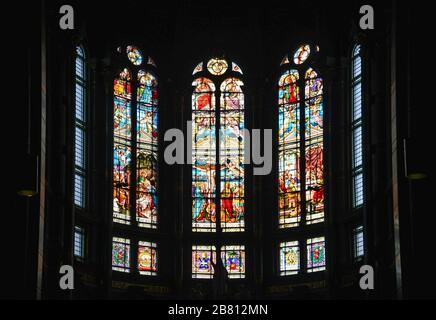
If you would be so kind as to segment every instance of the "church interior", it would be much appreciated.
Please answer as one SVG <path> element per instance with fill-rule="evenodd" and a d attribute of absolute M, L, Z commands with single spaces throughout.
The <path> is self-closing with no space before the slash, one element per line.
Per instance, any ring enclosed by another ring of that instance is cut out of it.
<path fill-rule="evenodd" d="M 430 121 L 431 89 L 429 31 L 420 6 L 398 1 L 227 1 L 211 2 L 188 0 L 164 1 L 125 0 L 120 2 L 68 1 L 75 20 L 65 18 L 64 1 L 33 1 L 23 14 L 29 26 L 20 50 L 23 71 L 13 110 L 6 111 L 14 122 L 9 204 L 4 211 L 8 223 L 3 225 L 9 241 L 4 255 L 11 264 L 1 292 L 5 299 L 46 300 L 162 300 L 175 299 L 198 300 L 393 300 L 434 298 L 435 277 L 432 273 L 432 239 L 435 217 L 429 193 L 433 188 Z M 73 289 L 61 287 L 61 266 L 71 266 L 74 271 Z M 362 28 L 363 6 L 373 8 L 373 26 Z"/>

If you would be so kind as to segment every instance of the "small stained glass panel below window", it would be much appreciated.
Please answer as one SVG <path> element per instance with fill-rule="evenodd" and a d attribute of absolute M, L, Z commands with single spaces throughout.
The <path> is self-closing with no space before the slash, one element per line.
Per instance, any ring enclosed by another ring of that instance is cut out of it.
<path fill-rule="evenodd" d="M 294 241 L 290 242 L 284 242 L 280 243 L 280 276 L 293 275 L 298 273 L 300 269 L 300 254 L 299 245 L 298 241 Z"/>
<path fill-rule="evenodd" d="M 137 48 L 133 46 L 128 46 L 127 49 L 127 56 L 130 61 L 135 65 L 141 65 L 143 58 L 141 53 L 138 48 Z"/>
<path fill-rule="evenodd" d="M 128 239 L 114 237 L 112 244 L 112 270 L 121 272 L 130 273 L 130 240 Z"/>
<path fill-rule="evenodd" d="M 212 279 L 214 274 L 214 270 L 211 262 L 212 260 L 215 265 L 216 261 L 216 246 L 201 246 L 194 245 L 192 248 L 192 278 L 197 279 Z"/>
<path fill-rule="evenodd" d="M 157 250 L 157 244 L 152 242 L 140 241 L 138 245 L 138 270 L 141 275 L 149 275 L 153 276 L 157 275 L 157 267 L 158 263 Z"/>
<path fill-rule="evenodd" d="M 354 258 L 357 259 L 362 258 L 364 255 L 364 243 L 363 226 L 359 226 L 354 229 Z"/>
<path fill-rule="evenodd" d="M 77 260 L 82 261 L 84 260 L 85 256 L 85 232 L 83 228 L 78 226 L 75 226 L 74 239 L 74 255 Z"/>
<path fill-rule="evenodd" d="M 209 72 L 214 75 L 221 75 L 225 73 L 227 71 L 228 67 L 228 63 L 223 59 L 216 58 L 211 58 L 207 64 L 207 67 Z"/>
<path fill-rule="evenodd" d="M 319 238 L 307 239 L 307 272 L 309 273 L 321 271 L 325 270 L 326 262 L 325 257 L 326 253 L 325 250 L 325 240 L 324 236 Z"/>
<path fill-rule="evenodd" d="M 299 47 L 295 53 L 294 56 L 294 63 L 298 65 L 302 64 L 306 61 L 310 54 L 310 46 L 308 45 L 304 45 L 300 47 Z"/>
<path fill-rule="evenodd" d="M 228 277 L 232 279 L 233 278 L 245 278 L 245 246 L 241 245 L 231 245 L 229 246 L 225 246 L 221 247 L 221 259 L 228 273 Z"/>

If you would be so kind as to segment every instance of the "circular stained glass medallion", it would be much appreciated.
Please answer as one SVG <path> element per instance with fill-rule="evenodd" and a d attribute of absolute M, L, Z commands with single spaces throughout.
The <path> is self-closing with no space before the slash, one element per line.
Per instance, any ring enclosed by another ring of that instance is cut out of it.
<path fill-rule="evenodd" d="M 298 65 L 299 65 L 305 62 L 309 56 L 310 54 L 310 46 L 308 45 L 304 45 L 300 47 L 299 47 L 295 53 L 294 56 L 294 63 Z"/>
<path fill-rule="evenodd" d="M 141 53 L 138 48 L 137 48 L 133 46 L 128 46 L 127 49 L 127 55 L 129 60 L 135 65 L 141 65 L 143 58 Z"/>
<path fill-rule="evenodd" d="M 214 75 L 220 75 L 224 74 L 227 70 L 228 68 L 228 64 L 224 59 L 212 58 L 212 60 L 211 58 L 207 64 L 207 67 L 209 72 Z"/>

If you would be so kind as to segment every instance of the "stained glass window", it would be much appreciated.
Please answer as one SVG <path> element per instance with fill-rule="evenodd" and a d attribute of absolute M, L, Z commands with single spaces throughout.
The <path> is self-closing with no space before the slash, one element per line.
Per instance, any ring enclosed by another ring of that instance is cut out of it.
<path fill-rule="evenodd" d="M 136 214 L 138 225 L 142 227 L 156 228 L 157 224 L 157 213 L 158 209 L 157 192 L 157 182 L 158 178 L 157 173 L 158 118 L 157 107 L 158 102 L 156 78 L 152 74 L 139 70 L 138 75 L 139 85 L 137 91 L 137 123 L 136 154 L 137 163 L 136 168 L 137 172 L 136 203 Z"/>
<path fill-rule="evenodd" d="M 75 226 L 74 235 L 74 256 L 77 260 L 82 261 L 84 260 L 85 256 L 85 231 L 82 227 L 78 226 Z"/>
<path fill-rule="evenodd" d="M 158 221 L 158 170 L 157 166 L 158 156 L 158 83 L 153 73 L 142 69 L 135 69 L 134 76 L 129 69 L 125 68 L 114 81 L 114 164 L 113 173 L 113 220 L 118 223 L 125 224 L 132 224 L 131 217 L 134 211 L 136 224 L 140 227 L 156 229 Z M 142 55 L 136 47 L 130 46 L 127 49 L 129 60 L 135 65 L 139 65 L 142 60 Z M 132 124 L 132 119 L 136 119 L 136 125 Z M 154 61 L 149 57 L 149 63 Z M 136 94 L 131 94 L 134 89 Z"/>
<path fill-rule="evenodd" d="M 306 73 L 305 80 L 305 160 L 306 192 L 306 223 L 310 224 L 324 221 L 324 175 L 323 170 L 324 164 L 323 153 L 324 155 L 323 138 L 323 81 L 313 69 L 309 68 Z"/>
<path fill-rule="evenodd" d="M 304 45 L 300 47 L 299 47 L 297 51 L 295 52 L 294 57 L 294 63 L 298 65 L 303 63 L 306 61 L 310 54 L 310 46 L 308 45 Z"/>
<path fill-rule="evenodd" d="M 285 70 L 279 80 L 278 104 L 279 108 L 278 116 L 279 176 L 278 186 L 279 202 L 279 228 L 298 227 L 303 220 L 307 225 L 324 221 L 324 178 L 323 169 L 324 163 L 323 156 L 324 152 L 323 143 L 323 81 L 312 68 L 304 69 L 304 74 L 299 68 Z M 303 98 L 300 93 L 304 93 Z"/>
<path fill-rule="evenodd" d="M 285 55 L 280 64 L 280 66 L 287 64 L 288 64 L 290 63 L 288 55 Z"/>
<path fill-rule="evenodd" d="M 362 67 L 360 51 L 360 45 L 356 45 L 352 53 L 351 96 L 351 127 L 352 161 L 351 165 L 352 173 L 352 204 L 353 208 L 357 208 L 363 205 L 364 196 L 363 173 L 363 155 L 362 146 L 363 142 L 362 129 Z"/>
<path fill-rule="evenodd" d="M 324 171 L 323 80 L 310 65 L 319 51 L 319 46 L 302 45 L 296 50 L 293 56 L 293 61 L 289 59 L 290 55 L 285 55 L 280 64 L 283 70 L 278 82 L 278 211 L 278 227 L 282 229 L 290 229 L 323 222 L 324 218 Z M 325 248 L 324 237 L 307 240 L 307 265 L 305 265 L 304 244 L 297 241 L 280 242 L 278 251 L 279 275 L 282 276 L 298 274 L 302 270 L 309 273 L 325 270 Z M 303 249 L 303 256 L 299 253 Z"/>
<path fill-rule="evenodd" d="M 289 275 L 293 275 L 298 273 L 300 269 L 300 256 L 299 241 L 292 241 L 290 242 L 284 242 L 280 243 L 279 254 L 280 264 L 279 269 L 280 267 L 280 275 L 283 276 Z"/>
<path fill-rule="evenodd" d="M 245 278 L 245 246 L 241 245 L 230 245 L 221 247 L 221 259 L 226 268 L 228 275 L 229 279 L 236 278 Z"/>
<path fill-rule="evenodd" d="M 121 272 L 130 273 L 130 240 L 122 238 L 114 237 L 112 243 L 112 270 Z"/>
<path fill-rule="evenodd" d="M 194 245 L 192 248 L 192 278 L 203 279 L 213 279 L 214 270 L 211 261 L 215 264 L 216 262 L 216 246 Z"/>
<path fill-rule="evenodd" d="M 213 82 L 206 78 L 198 78 L 193 82 L 194 90 L 192 97 L 192 137 L 193 141 L 192 168 L 192 223 L 193 231 L 202 232 L 207 232 L 216 231 L 216 141 L 215 90 L 215 86 Z"/>
<path fill-rule="evenodd" d="M 321 271 L 325 270 L 326 261 L 325 258 L 326 258 L 325 241 L 324 237 L 317 238 L 307 239 L 307 272 L 309 273 Z"/>
<path fill-rule="evenodd" d="M 131 206 L 130 194 L 132 167 L 131 168 L 132 148 L 132 136 L 131 131 L 132 127 L 131 112 L 131 100 L 132 96 L 131 89 L 131 75 L 129 69 L 124 69 L 114 81 L 114 147 L 113 170 L 113 218 L 114 222 L 126 224 L 130 224 Z"/>
<path fill-rule="evenodd" d="M 194 75 L 199 72 L 203 71 L 203 62 L 200 62 L 194 69 L 193 73 L 191 74 Z"/>
<path fill-rule="evenodd" d="M 213 75 L 221 75 L 225 73 L 226 72 L 228 68 L 228 64 L 226 60 L 217 58 L 213 58 L 212 60 L 211 58 L 207 64 L 208 71 Z"/>
<path fill-rule="evenodd" d="M 299 77 L 298 71 L 294 70 L 287 70 L 281 77 L 279 81 L 279 191 L 279 224 L 281 228 L 297 226 L 301 219 L 301 194 L 300 143 L 300 96 L 298 83 Z"/>
<path fill-rule="evenodd" d="M 74 177 L 74 203 L 76 207 L 84 209 L 86 204 L 86 186 L 87 182 L 86 171 L 87 153 L 86 148 L 87 114 L 87 94 L 86 89 L 87 83 L 85 54 L 84 49 L 79 45 L 76 49 L 75 72 L 75 121 L 74 150 L 75 154 Z"/>
<path fill-rule="evenodd" d="M 241 88 L 243 85 L 242 81 L 236 78 L 229 78 L 222 83 L 220 87 L 221 92 L 220 107 L 220 139 L 219 143 L 220 159 L 220 186 L 221 208 L 221 227 L 224 232 L 233 232 L 244 231 L 245 222 L 244 219 L 244 158 L 244 137 L 243 133 L 244 125 L 244 95 Z"/>
<path fill-rule="evenodd" d="M 152 242 L 139 241 L 138 246 L 138 270 L 141 275 L 149 275 L 153 276 L 157 275 L 158 264 L 157 263 L 158 259 L 157 258 L 157 244 Z"/>
<path fill-rule="evenodd" d="M 192 164 L 192 227 L 194 232 L 216 232 L 218 220 L 220 229 L 224 232 L 243 232 L 245 227 L 244 213 L 244 166 L 243 161 L 244 139 L 243 135 L 244 123 L 244 95 L 242 91 L 243 82 L 238 78 L 230 77 L 223 81 L 219 87 L 220 93 L 219 108 L 216 108 L 215 94 L 216 88 L 215 84 L 210 78 L 203 77 L 193 80 L 194 91 L 192 97 L 192 143 L 193 147 Z M 227 61 L 216 58 L 208 61 L 208 70 L 212 75 L 224 73 L 227 69 Z M 216 131 L 217 121 L 219 121 L 219 140 Z M 221 216 L 215 215 L 218 209 Z"/>
<path fill-rule="evenodd" d="M 355 260 L 356 259 L 358 259 L 364 256 L 364 241 L 363 226 L 359 226 L 353 229 L 353 237 L 354 247 L 353 252 Z"/>
<path fill-rule="evenodd" d="M 133 46 L 128 46 L 127 49 L 127 55 L 129 60 L 135 65 L 137 65 L 137 66 L 142 64 L 143 58 L 141 53 L 138 48 L 137 48 Z"/>
<path fill-rule="evenodd" d="M 237 73 L 243 74 L 242 70 L 241 69 L 236 63 L 232 62 L 232 71 L 239 72 Z"/>
<path fill-rule="evenodd" d="M 239 77 L 243 73 L 240 67 L 233 62 L 229 64 L 225 59 L 213 58 L 204 64 L 208 67 L 203 70 L 203 62 L 199 63 L 194 70 L 196 77 L 192 84 L 194 88 L 192 96 L 192 232 L 199 232 L 196 236 L 201 237 L 207 232 L 245 232 L 245 187 L 244 144 L 245 112 L 244 94 L 242 88 L 244 84 Z M 216 263 L 217 255 L 227 270 L 229 278 L 245 278 L 245 246 L 241 245 L 223 246 L 192 246 L 192 278 L 213 278 L 213 268 L 210 261 Z"/>

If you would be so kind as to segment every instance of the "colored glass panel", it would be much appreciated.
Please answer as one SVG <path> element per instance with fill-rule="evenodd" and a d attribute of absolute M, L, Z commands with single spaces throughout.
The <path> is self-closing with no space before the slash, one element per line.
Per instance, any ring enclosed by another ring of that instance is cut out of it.
<path fill-rule="evenodd" d="M 280 263 L 279 267 L 280 275 L 283 276 L 289 275 L 293 275 L 298 273 L 300 269 L 300 252 L 299 245 L 298 241 L 293 241 L 291 242 L 286 242 L 280 243 L 279 254 Z"/>
<path fill-rule="evenodd" d="M 299 47 L 295 53 L 294 56 L 294 63 L 298 65 L 299 65 L 305 62 L 309 56 L 310 54 L 310 46 L 308 45 L 304 45 L 300 47 Z"/>
<path fill-rule="evenodd" d="M 236 278 L 245 278 L 245 266 L 246 262 L 245 255 L 245 246 L 241 245 L 230 245 L 221 247 L 221 259 L 223 263 L 226 268 L 228 275 L 229 279 Z"/>
<path fill-rule="evenodd" d="M 298 83 L 299 75 L 298 71 L 294 70 L 289 70 L 284 72 L 279 81 L 279 122 L 278 126 L 279 132 L 278 136 L 279 156 L 279 184 L 278 188 L 279 196 L 279 224 L 280 228 L 294 227 L 298 225 L 301 219 L 301 193 L 300 151 L 300 100 Z"/>
<path fill-rule="evenodd" d="M 221 92 L 220 111 L 220 169 L 220 176 L 221 216 L 221 227 L 224 232 L 232 232 L 243 231 L 245 223 L 244 218 L 244 166 L 243 162 L 244 158 L 244 96 L 241 88 L 243 84 L 239 79 L 233 78 L 229 78 L 222 83 L 220 87 Z"/>
<path fill-rule="evenodd" d="M 122 272 L 126 272 L 126 273 L 130 272 L 130 240 L 122 238 L 114 237 L 112 243 L 112 270 Z"/>
<path fill-rule="evenodd" d="M 326 261 L 325 259 L 326 255 L 325 246 L 325 241 L 323 236 L 319 238 L 307 239 L 307 272 L 310 273 L 325 270 Z"/>
<path fill-rule="evenodd" d="M 216 246 L 193 245 L 192 248 L 192 278 L 203 279 L 212 279 L 214 274 L 214 270 L 212 265 L 212 261 L 215 265 L 216 261 Z"/>
<path fill-rule="evenodd" d="M 215 58 L 213 58 L 209 60 L 207 64 L 208 71 L 213 75 L 220 75 L 224 74 L 227 71 L 228 67 L 228 63 L 223 59 Z"/>
<path fill-rule="evenodd" d="M 138 270 L 141 275 L 153 275 L 151 276 L 157 275 L 158 264 L 157 249 L 157 244 L 152 242 L 140 241 L 138 244 Z"/>
<path fill-rule="evenodd" d="M 141 65 L 142 61 L 143 61 L 143 57 L 139 49 L 133 46 L 128 46 L 127 49 L 127 56 L 130 61 L 136 66 Z"/>
<path fill-rule="evenodd" d="M 323 84 L 322 80 L 313 69 L 309 69 L 306 73 L 305 98 L 306 96 L 305 107 L 305 153 L 306 187 L 306 224 L 318 223 L 324 221 L 324 175 L 323 171 L 324 165 L 323 118 Z"/>
<path fill-rule="evenodd" d="M 212 232 L 216 230 L 216 202 L 215 198 L 216 186 L 216 128 L 215 105 L 215 86 L 212 81 L 206 78 L 200 78 L 193 81 L 194 91 L 192 98 L 192 144 L 193 148 L 192 153 L 192 223 L 193 231 L 202 232 Z"/>

